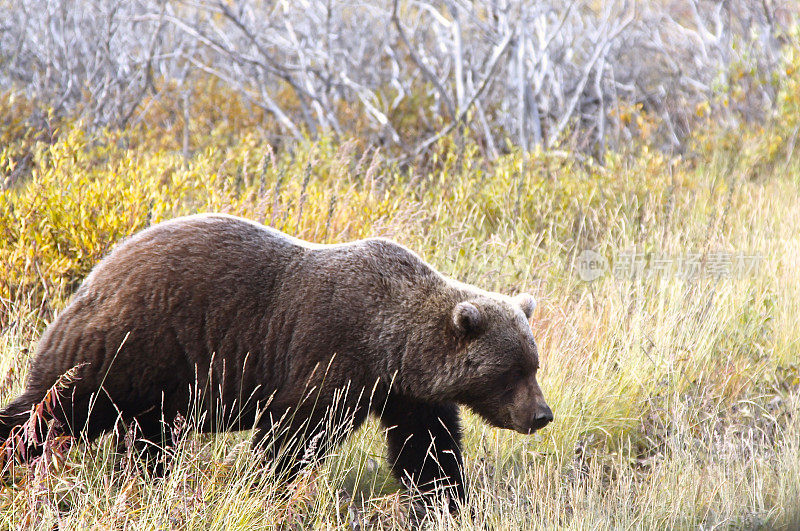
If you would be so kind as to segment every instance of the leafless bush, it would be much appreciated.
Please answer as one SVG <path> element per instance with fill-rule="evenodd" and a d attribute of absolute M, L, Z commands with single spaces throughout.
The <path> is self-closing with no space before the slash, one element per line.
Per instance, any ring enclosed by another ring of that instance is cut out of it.
<path fill-rule="evenodd" d="M 164 6 L 151 0 L 131 1 L 116 1 L 25 0 L 18 2 L 4 2 L 4 19 L 0 24 L 0 86 L 17 89 L 53 108 L 56 113 L 80 112 L 98 124 L 124 124 L 132 117 L 148 91 L 156 91 L 156 80 L 174 78 L 180 75 L 177 63 L 190 43 L 184 36 L 168 27 L 164 19 Z"/>
<path fill-rule="evenodd" d="M 247 100 L 271 114 L 285 133 L 299 138 L 303 131 L 352 134 L 354 114 L 376 141 L 400 146 L 406 153 L 421 153 L 440 137 L 464 125 L 493 156 L 511 142 L 524 148 L 556 146 L 568 134 L 577 148 L 600 152 L 609 145 L 620 146 L 636 134 L 636 127 L 623 117 L 620 109 L 640 107 L 659 120 L 664 148 L 680 148 L 696 107 L 730 91 L 738 71 L 748 74 L 745 95 L 713 107 L 723 121 L 759 119 L 776 98 L 769 80 L 780 59 L 779 35 L 793 13 L 784 0 L 693 0 L 665 2 L 606 1 L 602 2 L 542 0 L 439 1 L 359 0 L 134 0 L 20 0 L 6 3 L 6 16 L 0 27 L 0 87 L 19 89 L 61 112 L 80 112 L 98 124 L 124 124 L 145 114 L 141 104 L 166 86 L 179 87 L 195 72 L 216 77 Z"/>

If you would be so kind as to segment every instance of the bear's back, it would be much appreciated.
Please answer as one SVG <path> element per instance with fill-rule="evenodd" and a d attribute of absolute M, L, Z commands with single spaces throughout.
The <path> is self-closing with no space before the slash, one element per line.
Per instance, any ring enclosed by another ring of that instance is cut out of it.
<path fill-rule="evenodd" d="M 175 286 L 188 283 L 196 289 L 202 289 L 205 285 L 218 289 L 227 283 L 258 282 L 265 276 L 272 277 L 279 274 L 305 251 L 303 242 L 282 233 L 240 218 L 217 214 L 203 214 L 174 219 L 151 227 L 122 242 L 94 268 L 75 296 L 80 296 L 87 292 L 108 292 L 120 289 L 149 291 L 156 285 L 162 284 Z"/>

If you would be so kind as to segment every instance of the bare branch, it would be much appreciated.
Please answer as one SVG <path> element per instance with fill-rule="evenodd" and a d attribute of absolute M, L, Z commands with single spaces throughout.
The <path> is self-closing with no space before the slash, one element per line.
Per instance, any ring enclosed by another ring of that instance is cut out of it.
<path fill-rule="evenodd" d="M 391 19 L 408 51 L 411 58 L 420 70 L 425 76 L 436 88 L 450 116 L 455 117 L 456 113 L 455 107 L 447 91 L 439 79 L 425 64 L 418 56 L 404 31 L 398 15 L 398 8 L 399 0 L 394 1 Z"/>

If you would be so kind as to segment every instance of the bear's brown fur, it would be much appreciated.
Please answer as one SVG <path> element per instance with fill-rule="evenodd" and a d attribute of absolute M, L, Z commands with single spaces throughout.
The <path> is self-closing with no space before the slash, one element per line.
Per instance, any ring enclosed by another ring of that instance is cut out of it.
<path fill-rule="evenodd" d="M 256 428 L 254 445 L 281 455 L 292 472 L 309 450 L 323 453 L 373 412 L 388 429 L 389 462 L 400 479 L 427 491 L 443 484 L 455 498 L 464 499 L 457 403 L 470 407 L 493 425 L 529 433 L 553 420 L 537 383 L 538 355 L 528 322 L 534 304 L 530 296 L 508 297 L 445 278 L 408 249 L 385 239 L 368 239 L 340 245 L 313 245 L 261 225 L 233 216 L 210 214 L 180 218 L 151 227 L 124 242 L 92 270 L 68 306 L 41 336 L 24 393 L 0 412 L 0 438 L 5 438 L 64 372 L 77 366 L 77 378 L 66 392 L 56 416 L 66 431 L 93 439 L 119 422 L 137 422 L 144 440 L 161 440 L 163 429 L 180 414 L 187 418 L 200 405 L 198 428 L 209 431 Z"/>

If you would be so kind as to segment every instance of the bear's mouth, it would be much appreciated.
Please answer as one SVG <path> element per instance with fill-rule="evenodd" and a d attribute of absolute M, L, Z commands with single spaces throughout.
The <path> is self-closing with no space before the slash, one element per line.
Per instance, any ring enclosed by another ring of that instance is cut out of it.
<path fill-rule="evenodd" d="M 545 427 L 551 421 L 547 420 L 540 420 L 535 422 L 529 426 L 515 426 L 511 428 L 512 430 L 525 435 L 531 435 Z"/>

